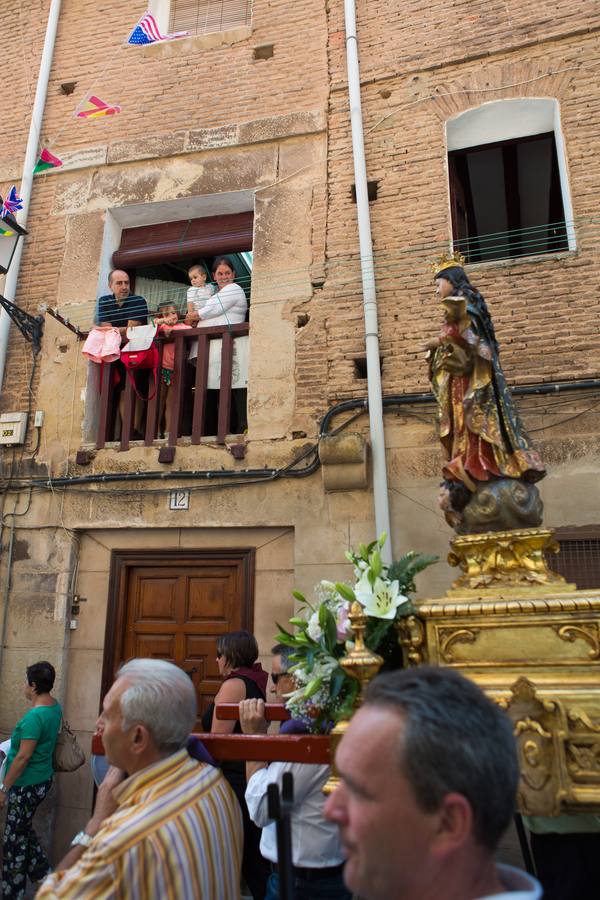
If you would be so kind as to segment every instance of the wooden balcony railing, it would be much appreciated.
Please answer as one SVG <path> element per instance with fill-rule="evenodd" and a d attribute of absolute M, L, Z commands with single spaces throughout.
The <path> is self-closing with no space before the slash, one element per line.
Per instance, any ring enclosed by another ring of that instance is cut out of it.
<path fill-rule="evenodd" d="M 232 407 L 232 372 L 234 340 L 249 333 L 248 323 L 226 326 L 217 326 L 174 331 L 173 336 L 175 345 L 171 426 L 167 436 L 168 446 L 175 446 L 182 432 L 187 392 L 191 393 L 191 444 L 199 444 L 202 437 L 207 436 L 206 421 L 208 389 L 209 346 L 212 340 L 222 339 L 221 366 L 216 437 L 218 443 L 224 443 L 229 430 Z M 150 401 L 139 401 L 129 379 L 121 368 L 120 375 L 124 384 L 114 385 L 114 372 L 119 363 L 105 365 L 102 377 L 96 446 L 98 450 L 114 439 L 120 404 L 123 411 L 120 433 L 120 451 L 128 450 L 133 437 L 136 403 L 142 403 L 146 410 L 141 420 L 144 444 L 149 447 L 158 436 L 159 424 L 160 396 L 165 386 L 159 381 L 163 349 L 166 340 L 160 336 L 157 340 L 160 358 L 157 390 Z M 188 362 L 190 345 L 198 340 L 198 353 L 194 379 L 194 369 Z M 119 404 L 121 391 L 124 395 L 123 403 Z"/>

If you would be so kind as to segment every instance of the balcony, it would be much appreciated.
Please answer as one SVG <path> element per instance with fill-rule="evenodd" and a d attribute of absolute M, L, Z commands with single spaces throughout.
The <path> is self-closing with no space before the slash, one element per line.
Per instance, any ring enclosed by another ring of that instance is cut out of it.
<path fill-rule="evenodd" d="M 209 436 L 224 445 L 226 436 L 231 430 L 232 411 L 236 420 L 238 432 L 245 429 L 246 408 L 245 391 L 241 388 L 233 389 L 234 341 L 249 334 L 249 323 L 198 328 L 174 331 L 172 339 L 175 345 L 174 366 L 171 390 L 173 391 L 170 430 L 165 434 L 167 446 L 175 447 L 181 435 L 189 435 L 193 444 L 200 444 L 202 438 Z M 161 436 L 159 416 L 161 408 L 161 394 L 166 389 L 160 378 L 163 350 L 168 339 L 159 336 L 156 340 L 159 349 L 158 387 L 151 400 L 143 401 L 137 397 L 129 378 L 125 375 L 125 385 L 115 384 L 116 363 L 105 365 L 101 380 L 96 448 L 100 449 L 117 438 L 120 451 L 127 451 L 134 436 L 137 403 L 144 445 L 150 446 Z M 222 341 L 219 386 L 217 390 L 209 389 L 209 363 L 210 343 L 216 340 Z M 198 340 L 197 366 L 192 366 L 188 361 L 190 345 Z M 213 425 L 209 420 L 208 412 L 214 397 L 217 402 L 216 415 L 212 415 Z M 139 392 L 145 396 L 149 388 L 145 387 Z M 153 381 L 150 374 L 150 394 Z M 141 373 L 136 376 L 141 381 Z M 119 417 L 122 421 L 119 429 Z"/>

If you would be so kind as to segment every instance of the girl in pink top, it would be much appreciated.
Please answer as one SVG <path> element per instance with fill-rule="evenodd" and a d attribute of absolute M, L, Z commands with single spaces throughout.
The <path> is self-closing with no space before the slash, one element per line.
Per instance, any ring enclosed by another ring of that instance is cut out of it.
<path fill-rule="evenodd" d="M 172 390 L 173 380 L 175 345 L 174 341 L 164 342 L 161 369 L 161 384 L 159 418 L 159 429 L 165 415 L 165 431 L 169 434 L 171 427 L 172 407 L 174 395 Z M 154 319 L 154 323 L 158 326 L 158 333 L 169 338 L 174 330 L 189 329 L 189 325 L 178 322 L 179 315 L 175 303 L 165 301 L 159 305 L 159 316 Z"/>

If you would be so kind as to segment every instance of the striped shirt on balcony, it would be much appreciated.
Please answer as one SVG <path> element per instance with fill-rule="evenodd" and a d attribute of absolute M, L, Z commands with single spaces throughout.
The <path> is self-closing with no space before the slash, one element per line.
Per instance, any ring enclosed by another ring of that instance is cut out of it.
<path fill-rule="evenodd" d="M 107 819 L 87 850 L 71 868 L 49 875 L 40 887 L 37 898 L 64 898 L 82 900 L 147 900 L 154 897 L 163 900 L 237 900 L 240 896 L 240 870 L 242 839 L 241 812 L 234 794 L 218 769 L 191 759 L 186 750 L 182 750 L 128 778 L 113 792 L 119 808 Z"/>

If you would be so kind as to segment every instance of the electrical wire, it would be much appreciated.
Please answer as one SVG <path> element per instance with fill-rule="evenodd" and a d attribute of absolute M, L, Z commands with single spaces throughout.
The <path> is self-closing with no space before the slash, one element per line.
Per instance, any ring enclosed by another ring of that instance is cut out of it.
<path fill-rule="evenodd" d="M 454 247 L 469 253 L 480 252 L 486 257 L 497 254 L 494 259 L 484 258 L 466 263 L 469 268 L 492 262 L 503 263 L 522 263 L 529 257 L 573 253 L 568 246 L 568 233 L 575 232 L 578 236 L 578 247 L 591 233 L 597 245 L 600 234 L 600 217 L 582 216 L 534 226 L 491 233 L 453 241 Z M 375 251 L 374 256 L 375 275 L 379 281 L 389 280 L 399 272 L 406 272 L 407 265 L 413 265 L 417 269 L 428 270 L 431 258 L 448 251 L 449 243 L 449 239 L 441 241 L 429 241 L 398 248 L 392 251 Z M 261 307 L 290 300 L 305 308 L 307 301 L 285 296 L 306 285 L 307 268 L 297 267 L 275 275 L 261 274 L 259 302 Z M 337 290 L 360 284 L 360 254 L 350 254 L 326 259 L 327 278 Z M 84 332 L 95 317 L 97 299 L 72 303 L 55 310 L 71 323 L 78 325 Z M 188 286 L 182 282 L 181 289 L 167 288 L 153 299 L 155 303 L 174 301 L 184 311 Z M 539 244 L 540 237 L 546 236 L 549 229 L 563 231 L 557 237 L 550 236 L 550 246 L 544 250 Z M 238 275 L 234 282 L 249 291 L 252 284 L 252 275 Z M 515 256 L 506 251 L 512 243 L 518 243 L 528 252 Z M 552 242 L 557 242 L 559 246 L 552 246 Z"/>
<path fill-rule="evenodd" d="M 192 492 L 212 491 L 272 482 L 284 477 L 309 477 L 320 467 L 317 440 L 284 466 L 259 470 L 226 470 L 124 473 L 106 473 L 95 475 L 52 478 L 50 473 L 46 479 L 23 479 L 18 483 L 5 488 L 8 493 L 28 489 L 35 491 L 49 491 L 63 494 L 68 490 L 93 496 L 126 496 L 139 495 L 141 487 L 123 488 L 105 487 L 112 482 L 187 480 L 186 489 Z M 355 400 L 343 401 L 330 408 L 323 418 L 319 432 L 319 438 L 338 434 L 368 411 L 367 398 L 359 398 Z M 553 396 L 560 391 L 569 392 L 591 387 L 595 398 L 600 388 L 600 380 L 586 382 L 567 382 L 554 385 L 525 386 L 513 388 L 513 394 Z M 434 403 L 433 394 L 422 393 L 383 397 L 384 413 L 399 409 L 403 415 L 411 414 L 410 405 Z M 550 431 L 586 414 L 600 405 L 600 399 L 573 415 L 537 428 L 529 428 L 529 432 Z M 143 492 L 150 495 L 165 495 L 174 489 L 167 485 L 159 487 L 144 487 Z M 331 431 L 330 426 L 334 417 L 346 412 L 353 413 Z M 311 457 L 311 462 L 297 470 L 298 464 Z M 62 526 L 67 534 L 73 534 L 62 522 Z M 203 479 L 203 483 L 192 483 L 197 479 Z"/>

